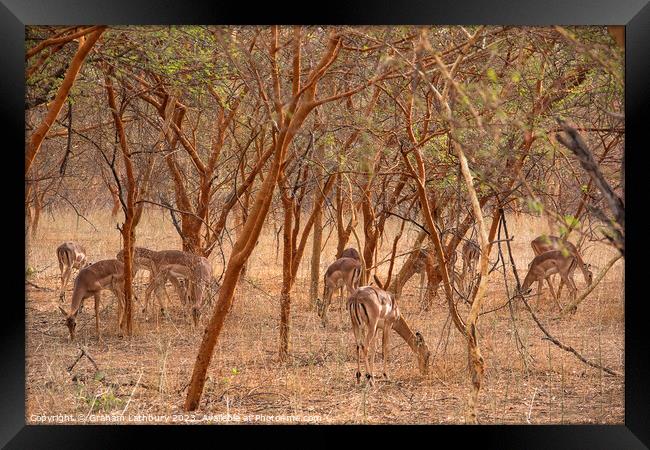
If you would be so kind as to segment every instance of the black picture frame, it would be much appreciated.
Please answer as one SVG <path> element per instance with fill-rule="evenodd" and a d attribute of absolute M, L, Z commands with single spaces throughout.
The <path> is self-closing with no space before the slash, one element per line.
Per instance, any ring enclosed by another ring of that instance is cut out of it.
<path fill-rule="evenodd" d="M 110 447 L 131 442 L 133 433 L 153 430 L 148 426 L 38 426 L 25 424 L 25 327 L 24 290 L 16 280 L 22 278 L 22 265 L 14 263 L 24 257 L 24 189 L 24 159 L 19 149 L 24 147 L 24 26 L 35 24 L 256 24 L 425 24 L 592 25 L 626 25 L 626 166 L 627 244 L 625 271 L 625 425 L 509 426 L 369 427 L 326 426 L 324 431 L 335 430 L 360 438 L 408 433 L 407 445 L 418 441 L 440 446 L 439 435 L 452 438 L 454 448 L 467 443 L 469 438 L 480 440 L 481 447 L 516 448 L 647 448 L 650 444 L 650 380 L 646 300 L 643 295 L 644 248 L 642 235 L 645 182 L 643 177 L 647 169 L 648 140 L 644 128 L 648 128 L 647 113 L 650 97 L 650 5 L 647 0 L 582 0 L 567 4 L 561 1 L 513 0 L 414 1 L 409 4 L 375 1 L 325 2 L 317 5 L 313 12 L 305 12 L 305 3 L 296 6 L 271 2 L 259 5 L 228 3 L 197 3 L 163 0 L 84 0 L 3 0 L 0 4 L 0 54 L 4 62 L 0 75 L 2 123 L 6 125 L 3 142 L 4 181 L 3 200 L 9 209 L 2 222 L 13 251 L 3 259 L 5 284 L 0 331 L 3 352 L 0 358 L 0 444 L 9 448 L 56 448 L 89 446 Z M 296 431 L 294 426 L 273 427 L 259 426 L 252 431 L 283 439 L 295 439 L 284 433 Z M 220 440 L 240 427 L 193 427 L 191 439 L 217 431 Z M 188 443 L 183 427 L 155 427 L 155 435 L 171 443 L 167 436 L 175 431 L 180 441 Z"/>

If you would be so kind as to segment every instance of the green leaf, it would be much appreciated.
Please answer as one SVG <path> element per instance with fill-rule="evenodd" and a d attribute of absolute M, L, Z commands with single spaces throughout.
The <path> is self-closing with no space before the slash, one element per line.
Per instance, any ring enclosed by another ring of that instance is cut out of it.
<path fill-rule="evenodd" d="M 580 224 L 580 223 L 578 219 L 571 215 L 565 215 L 564 217 L 564 221 L 568 227 L 573 228 L 577 228 Z"/>

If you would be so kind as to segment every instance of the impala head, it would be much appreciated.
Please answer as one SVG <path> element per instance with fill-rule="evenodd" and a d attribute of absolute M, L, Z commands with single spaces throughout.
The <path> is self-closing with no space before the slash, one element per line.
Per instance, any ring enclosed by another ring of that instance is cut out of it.
<path fill-rule="evenodd" d="M 418 364 L 420 372 L 424 375 L 428 374 L 430 358 L 431 353 L 423 337 L 419 331 L 415 333 L 416 344 L 418 356 Z"/>
<path fill-rule="evenodd" d="M 61 311 L 65 318 L 65 323 L 68 328 L 70 335 L 70 342 L 74 341 L 76 324 L 76 319 L 74 315 L 70 314 L 64 310 L 61 306 L 59 306 L 59 310 Z"/>

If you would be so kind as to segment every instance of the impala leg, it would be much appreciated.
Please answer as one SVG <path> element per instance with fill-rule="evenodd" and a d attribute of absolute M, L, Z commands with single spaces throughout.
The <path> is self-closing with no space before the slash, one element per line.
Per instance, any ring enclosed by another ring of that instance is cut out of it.
<path fill-rule="evenodd" d="M 159 286 L 161 279 L 165 279 L 163 273 L 157 272 L 152 278 L 149 284 L 145 293 L 145 304 L 142 312 L 146 315 L 148 310 L 150 299 L 152 292 L 156 296 L 157 302 L 159 297 L 159 291 L 160 287 Z"/>
<path fill-rule="evenodd" d="M 350 302 L 348 305 L 352 327 L 356 345 L 357 363 L 356 379 L 356 383 L 359 384 L 361 376 L 360 367 L 361 352 L 363 339 L 362 339 L 360 327 L 356 325 L 354 314 L 355 304 Z"/>
<path fill-rule="evenodd" d="M 546 281 L 553 296 L 555 297 L 555 293 L 553 285 L 551 280 L 551 276 L 549 276 L 545 278 Z"/>
<path fill-rule="evenodd" d="M 572 273 L 570 273 L 565 275 L 561 274 L 560 274 L 567 287 L 571 292 L 570 296 L 571 298 L 571 302 L 575 301 L 575 299 L 577 292 L 577 287 L 574 282 L 572 278 Z M 564 309 L 558 304 L 560 308 L 560 310 Z"/>
<path fill-rule="evenodd" d="M 322 310 L 322 314 L 321 318 L 322 322 L 322 326 L 325 327 L 327 323 L 327 311 L 331 302 L 331 299 L 334 293 L 334 291 L 331 287 L 327 286 L 326 287 L 326 292 L 323 301 Z"/>
<path fill-rule="evenodd" d="M 562 308 L 557 297 L 552 284 L 550 280 L 550 277 L 548 277 L 549 278 L 546 278 L 547 283 L 548 283 L 551 294 L 556 304 L 560 309 L 561 310 Z"/>
<path fill-rule="evenodd" d="M 563 279 L 561 279 L 559 284 L 558 291 L 558 298 L 561 298 L 561 295 L 562 289 L 565 283 Z"/>
<path fill-rule="evenodd" d="M 96 328 L 96 332 L 98 339 L 98 341 L 101 341 L 101 338 L 99 326 L 99 315 L 100 297 L 100 293 L 99 291 L 94 294 L 95 319 Z"/>
<path fill-rule="evenodd" d="M 65 298 L 65 288 L 67 285 L 71 274 L 72 268 L 71 266 L 67 266 L 63 272 L 61 278 L 61 288 L 60 299 L 62 302 Z"/>
<path fill-rule="evenodd" d="M 157 281 L 156 277 L 151 277 L 151 281 L 149 283 L 145 292 L 145 297 L 144 306 L 142 311 L 146 316 L 148 309 L 149 301 L 151 293 L 155 288 L 156 283 Z"/>
<path fill-rule="evenodd" d="M 356 379 L 356 383 L 359 384 L 361 376 L 360 367 L 361 352 L 362 350 L 361 344 L 357 343 L 356 347 L 357 351 L 357 364 Z"/>
<path fill-rule="evenodd" d="M 155 289 L 156 303 L 158 305 L 160 313 L 164 314 L 165 310 L 165 305 L 163 295 L 161 295 L 161 290 L 165 297 L 169 301 L 169 297 L 168 293 L 166 289 L 166 283 L 168 279 L 172 276 L 169 271 L 161 271 L 157 280 Z M 156 318 L 158 315 L 158 310 L 155 310 Z"/>
<path fill-rule="evenodd" d="M 170 277 L 171 282 L 174 287 L 176 292 L 179 297 L 181 304 L 185 305 L 187 303 L 187 299 L 185 296 L 185 291 L 180 282 L 178 278 L 174 276 Z M 168 303 L 169 301 L 169 296 L 168 298 Z"/>
<path fill-rule="evenodd" d="M 353 293 L 355 290 L 355 289 L 351 283 L 346 285 L 348 296 L 349 299 Z M 340 306 L 341 304 L 341 311 L 343 308 L 343 303 L 346 303 L 347 305 L 347 301 L 343 297 L 339 300 L 341 301 Z M 343 319 L 341 315 L 340 322 L 342 325 L 343 323 Z"/>
<path fill-rule="evenodd" d="M 60 261 L 59 263 L 60 273 L 60 286 L 59 299 L 60 301 L 64 301 L 64 270 L 63 265 Z"/>
<path fill-rule="evenodd" d="M 365 353 L 366 377 L 370 385 L 374 385 L 374 379 L 373 375 L 374 371 L 375 343 L 376 332 L 377 326 L 377 320 L 369 323 L 365 341 Z"/>
<path fill-rule="evenodd" d="M 383 365 L 383 374 L 384 378 L 388 379 L 388 371 L 387 367 L 389 355 L 389 335 L 390 327 L 384 322 L 382 341 Z"/>
<path fill-rule="evenodd" d="M 561 297 L 561 294 L 562 288 L 565 284 L 569 290 L 571 289 L 570 285 L 566 283 L 563 277 L 561 277 L 560 286 L 559 284 L 558 293 L 558 297 L 562 298 Z M 568 279 L 569 277 L 572 281 L 573 280 L 575 268 L 577 266 L 573 266 L 573 268 L 569 270 L 568 275 Z M 575 287 L 575 282 L 573 284 Z"/>
<path fill-rule="evenodd" d="M 160 311 L 163 315 L 165 313 L 166 309 L 171 302 L 168 292 L 165 285 L 166 284 L 166 280 L 165 279 L 161 285 L 161 288 L 164 294 L 164 298 L 166 299 L 166 304 L 162 296 L 159 295 L 157 296 L 159 301 Z M 175 279 L 171 274 L 168 279 L 173 282 L 171 283 L 173 284 Z"/>

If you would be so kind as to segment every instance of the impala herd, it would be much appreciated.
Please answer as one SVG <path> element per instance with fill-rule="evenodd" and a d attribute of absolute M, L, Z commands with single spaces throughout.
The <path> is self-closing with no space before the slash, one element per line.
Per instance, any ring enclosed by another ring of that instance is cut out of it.
<path fill-rule="evenodd" d="M 394 293 L 384 290 L 380 280 L 375 276 L 376 285 L 360 286 L 364 266 L 357 249 L 347 248 L 326 270 L 323 281 L 323 299 L 316 299 L 316 309 L 324 327 L 327 323 L 327 311 L 336 290 L 343 298 L 343 288 L 347 289 L 348 296 L 346 308 L 350 316 L 357 353 L 356 382 L 361 380 L 361 358 L 364 362 L 367 382 L 374 385 L 374 359 L 377 331 L 382 329 L 383 377 L 388 377 L 387 367 L 390 330 L 394 330 L 409 346 L 416 356 L 421 373 L 426 374 L 428 370 L 430 351 L 420 331 L 413 333 L 400 312 Z M 211 265 L 207 258 L 183 251 L 175 250 L 154 251 L 143 247 L 134 247 L 133 274 L 140 270 L 149 271 L 149 283 L 146 289 L 143 312 L 147 313 L 151 294 L 155 292 L 161 312 L 165 312 L 161 289 L 169 301 L 165 285 L 168 280 L 172 283 L 182 304 L 189 308 L 194 326 L 198 326 L 201 311 L 206 301 L 206 288 L 217 290 L 219 285 L 213 278 Z M 100 339 L 99 318 L 100 291 L 109 289 L 118 300 L 117 317 L 120 322 L 124 311 L 124 254 L 122 250 L 112 259 L 89 263 L 84 247 L 74 242 L 65 242 L 55 249 L 61 274 L 60 301 L 65 301 L 65 289 L 73 269 L 80 270 L 75 280 L 69 311 L 59 307 L 64 316 L 71 340 L 75 338 L 76 318 L 86 298 L 94 297 L 96 333 Z M 562 309 L 558 299 L 563 285 L 567 285 L 574 300 L 578 289 L 573 279 L 576 268 L 580 269 L 587 284 L 591 285 L 593 276 L 574 244 L 554 236 L 543 235 L 530 242 L 535 254 L 518 294 L 528 294 L 534 281 L 538 283 L 538 299 L 545 279 L 558 308 Z M 474 241 L 466 239 L 461 249 L 462 271 L 457 280 L 463 283 L 467 274 L 472 274 L 480 256 L 480 246 Z M 420 249 L 414 270 L 421 275 L 421 295 L 424 281 L 426 252 Z M 553 274 L 559 274 L 561 279 L 557 296 L 550 279 Z"/>

